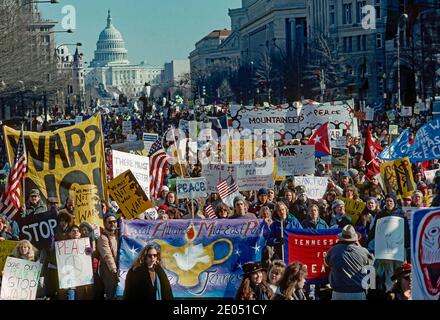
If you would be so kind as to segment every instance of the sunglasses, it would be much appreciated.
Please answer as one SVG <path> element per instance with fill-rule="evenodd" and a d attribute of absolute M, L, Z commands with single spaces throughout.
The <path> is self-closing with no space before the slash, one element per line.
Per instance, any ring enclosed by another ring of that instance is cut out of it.
<path fill-rule="evenodd" d="M 156 258 L 157 256 L 157 254 L 148 254 L 147 256 L 150 258 Z"/>

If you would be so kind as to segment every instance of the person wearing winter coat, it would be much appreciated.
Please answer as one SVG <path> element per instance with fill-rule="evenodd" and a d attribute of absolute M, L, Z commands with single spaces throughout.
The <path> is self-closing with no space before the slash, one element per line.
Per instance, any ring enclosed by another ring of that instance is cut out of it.
<path fill-rule="evenodd" d="M 304 229 L 323 230 L 327 229 L 329 228 L 327 224 L 319 215 L 319 207 L 316 205 L 311 205 L 309 208 L 308 214 L 304 220 L 301 223 Z"/>
<path fill-rule="evenodd" d="M 270 300 L 273 294 L 272 290 L 267 282 L 265 278 L 265 271 L 262 267 L 260 263 L 256 262 L 248 262 L 243 265 L 244 276 L 235 297 L 235 300 Z"/>
<path fill-rule="evenodd" d="M 306 296 L 304 292 L 305 279 L 307 275 L 307 269 L 305 265 L 297 262 L 290 265 L 286 268 L 282 277 L 279 283 L 279 286 L 272 299 L 275 300 L 307 300 Z"/>
<path fill-rule="evenodd" d="M 352 223 L 352 219 L 350 216 L 346 215 L 345 208 L 345 203 L 341 200 L 338 199 L 332 202 L 332 217 L 330 223 L 330 228 L 335 229 L 333 228 L 338 228 L 342 229 L 343 228 L 347 225 Z"/>
<path fill-rule="evenodd" d="M 173 298 L 172 288 L 165 272 L 160 263 L 160 250 L 153 246 L 148 244 L 141 252 L 131 268 L 129 270 L 126 276 L 124 294 L 124 300 L 142 300 L 146 301 L 165 300 L 172 300 Z"/>

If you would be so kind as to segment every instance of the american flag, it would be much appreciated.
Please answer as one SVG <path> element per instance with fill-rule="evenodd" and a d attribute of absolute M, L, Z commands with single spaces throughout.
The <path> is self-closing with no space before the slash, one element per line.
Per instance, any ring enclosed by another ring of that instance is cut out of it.
<path fill-rule="evenodd" d="M 230 207 L 233 207 L 233 199 L 237 196 L 239 195 L 238 188 L 237 184 L 234 182 L 230 185 L 229 186 L 226 180 L 224 180 L 217 185 L 217 188 L 221 197 L 222 201 Z"/>
<path fill-rule="evenodd" d="M 21 201 L 20 203 L 22 185 L 24 182 L 26 176 L 27 166 L 27 159 L 24 141 L 23 125 L 15 154 L 14 165 L 9 174 L 8 179 L 3 191 L 2 195 L 0 199 L 0 211 L 8 217 L 12 220 L 19 211 L 21 207 Z"/>
<path fill-rule="evenodd" d="M 205 210 L 208 218 L 211 219 L 217 219 L 217 215 L 216 215 L 214 210 L 212 206 L 213 205 L 208 205 Z"/>
<path fill-rule="evenodd" d="M 152 197 L 157 199 L 163 185 L 165 170 L 171 160 L 171 158 L 166 152 L 163 148 L 161 141 L 157 140 L 151 147 L 149 152 L 150 162 L 150 193 Z"/>

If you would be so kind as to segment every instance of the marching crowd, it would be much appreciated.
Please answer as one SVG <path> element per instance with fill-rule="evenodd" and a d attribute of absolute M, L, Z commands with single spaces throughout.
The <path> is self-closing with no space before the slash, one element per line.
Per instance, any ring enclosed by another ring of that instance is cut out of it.
<path fill-rule="evenodd" d="M 244 275 L 236 295 L 238 300 L 308 300 L 319 299 L 350 300 L 379 299 L 404 300 L 411 299 L 411 268 L 410 241 L 408 217 L 401 207 L 432 207 L 440 205 L 440 170 L 432 182 L 427 181 L 423 171 L 440 168 L 437 160 L 426 162 L 412 167 L 417 190 L 409 197 L 399 199 L 393 194 L 386 194 L 380 180 L 380 175 L 367 176 L 367 162 L 363 159 L 364 129 L 369 126 L 378 144 L 385 146 L 390 142 L 387 121 L 361 124 L 360 137 L 353 137 L 347 134 L 347 147 L 349 151 L 349 169 L 341 172 L 331 170 L 328 165 L 317 163 L 315 176 L 328 177 L 328 185 L 324 198 L 316 200 L 308 197 L 304 186 L 295 184 L 294 179 L 290 177 L 276 183 L 274 188 L 243 192 L 233 200 L 233 208 L 223 203 L 218 193 L 209 194 L 206 199 L 178 200 L 176 192 L 168 182 L 177 176 L 173 165 L 166 169 L 165 180 L 158 199 L 154 199 L 156 215 L 144 214 L 138 219 L 209 219 L 206 209 L 210 205 L 218 219 L 263 219 L 268 227 L 265 236 L 267 242 L 262 261 L 252 261 L 243 266 Z M 75 201 L 69 197 L 63 204 L 56 198 L 49 197 L 45 202 L 38 189 L 33 189 L 19 218 L 51 211 L 56 212 L 58 225 L 53 241 L 82 238 L 90 238 L 91 247 L 88 253 L 92 256 L 94 277 L 94 284 L 70 289 L 59 289 L 56 262 L 54 250 L 39 250 L 21 235 L 16 221 L 0 215 L 0 240 L 19 240 L 12 256 L 22 259 L 43 262 L 43 268 L 37 299 L 70 300 L 118 299 L 115 295 L 119 279 L 118 270 L 118 227 L 121 214 L 116 203 L 102 200 L 102 209 L 104 225 L 100 236 L 96 237 L 91 225 L 86 222 L 75 221 Z M 305 265 L 297 262 L 288 265 L 284 263 L 282 229 L 311 229 L 315 230 L 340 229 L 339 240 L 328 252 L 325 258 L 325 264 L 330 270 L 328 282 L 320 285 L 310 285 L 306 284 L 307 270 Z M 139 299 L 164 300 L 173 298 L 172 288 L 160 262 L 160 249 L 154 246 L 147 246 L 139 255 L 126 277 L 123 299 Z M 391 216 L 402 217 L 405 221 L 405 262 L 374 258 L 375 226 L 379 220 Z M 171 125 L 178 126 L 180 119 L 204 120 L 208 112 L 178 112 L 170 108 L 165 116 L 158 110 L 155 117 L 133 119 L 133 131 L 141 140 L 142 132 L 156 132 L 161 134 Z M 106 146 L 123 141 L 122 122 L 127 116 L 113 111 L 104 116 Z M 345 204 L 339 197 L 363 201 L 367 204 L 355 224 L 346 212 Z M 361 282 L 364 277 L 363 268 L 373 264 L 376 271 L 376 289 L 367 291 Z M 190 175 L 196 177 L 201 175 L 201 164 L 195 164 L 187 168 Z M 307 144 L 307 139 L 282 142 L 286 144 Z M 226 114 L 228 110 L 224 108 L 210 114 L 215 117 Z M 358 227 L 364 227 L 363 237 L 358 231 Z M 422 124 L 413 121 L 415 126 Z"/>

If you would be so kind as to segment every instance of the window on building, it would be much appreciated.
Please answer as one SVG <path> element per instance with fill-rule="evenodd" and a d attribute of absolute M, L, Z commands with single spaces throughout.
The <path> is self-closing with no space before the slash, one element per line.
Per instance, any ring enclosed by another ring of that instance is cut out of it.
<path fill-rule="evenodd" d="M 343 24 L 352 24 L 352 4 L 350 3 L 344 3 L 343 6 Z"/>
<path fill-rule="evenodd" d="M 356 20 L 357 23 L 359 23 L 361 22 L 364 15 L 362 12 L 362 9 L 365 5 L 366 7 L 366 1 L 359 1 L 361 2 L 357 2 Z"/>
<path fill-rule="evenodd" d="M 367 41 L 365 40 L 367 40 L 367 36 L 366 35 L 362 35 L 362 51 L 366 51 L 367 45 L 366 46 Z"/>
<path fill-rule="evenodd" d="M 376 19 L 381 19 L 381 9 L 380 5 L 376 6 L 375 7 Z"/>
<path fill-rule="evenodd" d="M 361 51 L 362 49 L 361 44 L 361 40 L 362 36 L 360 35 L 358 35 L 357 38 L 357 51 Z"/>
<path fill-rule="evenodd" d="M 382 35 L 381 33 L 377 33 L 376 36 L 376 48 L 382 48 L 383 45 L 382 40 Z"/>
<path fill-rule="evenodd" d="M 347 37 L 344 37 L 343 40 L 343 52 L 347 52 L 348 45 L 348 41 Z"/>
<path fill-rule="evenodd" d="M 335 23 L 335 7 L 332 3 L 329 7 L 329 13 L 330 21 L 330 25 L 334 25 Z"/>

